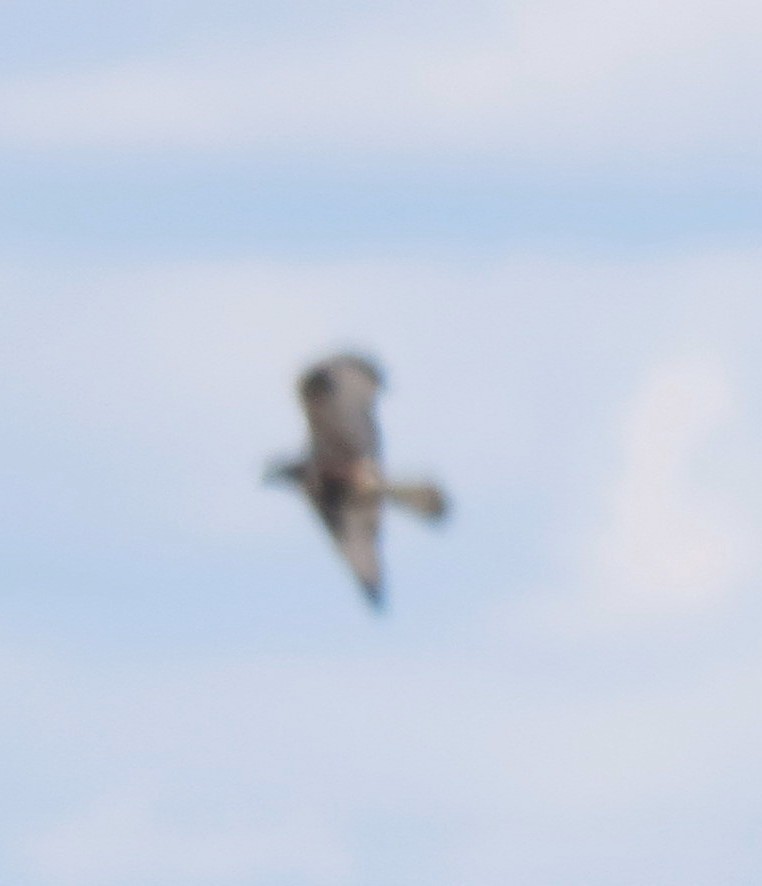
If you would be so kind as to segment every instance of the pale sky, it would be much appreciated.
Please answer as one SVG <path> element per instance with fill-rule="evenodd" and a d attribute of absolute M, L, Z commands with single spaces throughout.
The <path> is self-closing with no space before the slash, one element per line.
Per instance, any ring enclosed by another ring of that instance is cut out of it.
<path fill-rule="evenodd" d="M 762 670 L 760 398 L 762 124 L 759 3 L 601 0 L 304 2 L 27 0 L 2 4 L 0 282 L 0 404 L 8 418 L 2 441 L 1 699 L 0 882 L 33 886 L 753 886 L 762 866 L 757 830 L 762 810 Z M 389 472 L 439 478 L 456 502 L 451 522 L 435 530 L 390 512 L 383 537 L 390 610 L 374 618 L 305 503 L 258 481 L 268 457 L 300 450 L 306 435 L 292 383 L 305 362 L 347 346 L 376 355 L 389 374 L 380 409 Z"/>

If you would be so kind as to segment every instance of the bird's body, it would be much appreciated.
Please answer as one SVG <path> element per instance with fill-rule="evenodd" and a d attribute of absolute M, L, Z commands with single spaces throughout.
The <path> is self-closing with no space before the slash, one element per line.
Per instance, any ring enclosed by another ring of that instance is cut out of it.
<path fill-rule="evenodd" d="M 442 493 L 432 484 L 393 485 L 385 481 L 380 455 L 380 439 L 375 417 L 375 399 L 382 382 L 381 373 L 369 360 L 352 355 L 338 355 L 311 367 L 300 378 L 298 388 L 310 429 L 310 445 L 306 459 L 279 466 L 271 475 L 295 481 L 302 488 L 323 520 L 371 601 L 379 604 L 381 600 L 381 570 L 378 551 L 378 539 L 382 506 L 385 498 L 390 498 L 414 509 L 424 516 L 433 518 L 442 516 L 445 505 Z"/>

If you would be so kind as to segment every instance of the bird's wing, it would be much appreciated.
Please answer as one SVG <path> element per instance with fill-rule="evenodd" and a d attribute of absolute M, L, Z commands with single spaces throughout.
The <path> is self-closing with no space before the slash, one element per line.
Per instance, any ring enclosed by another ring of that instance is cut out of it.
<path fill-rule="evenodd" d="M 369 361 L 355 356 L 341 355 L 318 364 L 307 371 L 299 381 L 299 391 L 308 419 L 312 440 L 312 455 L 319 469 L 340 473 L 349 464 L 361 458 L 376 458 L 379 452 L 379 436 L 374 414 L 376 395 L 381 383 L 380 373 Z"/>
<path fill-rule="evenodd" d="M 380 497 L 353 498 L 348 494 L 346 484 L 326 484 L 320 496 L 310 496 L 314 505 L 330 531 L 340 551 L 348 562 L 370 601 L 375 605 L 381 604 L 381 570 L 378 549 L 378 538 L 381 504 Z"/>

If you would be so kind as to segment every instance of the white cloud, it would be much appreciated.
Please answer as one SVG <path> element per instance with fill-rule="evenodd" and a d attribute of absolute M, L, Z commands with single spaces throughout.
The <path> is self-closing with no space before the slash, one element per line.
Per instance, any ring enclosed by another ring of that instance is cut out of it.
<path fill-rule="evenodd" d="M 625 413 L 621 434 L 621 463 L 619 475 L 610 488 L 609 521 L 599 545 L 600 579 L 604 604 L 632 612 L 682 611 L 715 603 L 739 587 L 749 565 L 749 539 L 741 515 L 729 514 L 721 494 L 711 489 L 701 457 L 713 437 L 734 418 L 739 405 L 722 363 L 701 358 L 689 358 L 656 365 L 648 374 Z"/>
<path fill-rule="evenodd" d="M 5 112 L 0 140 L 8 144 L 66 147 L 240 149 L 281 153 L 388 153 L 414 156 L 439 153 L 511 155 L 530 162 L 543 157 L 557 163 L 599 162 L 602 156 L 685 159 L 719 151 L 749 160 L 759 139 L 756 109 L 758 90 L 757 45 L 762 29 L 760 6 L 748 0 L 699 7 L 677 0 L 668 3 L 582 0 L 566 4 L 549 0 L 505 11 L 496 5 L 480 11 L 483 28 L 433 28 L 394 19 L 396 27 L 384 27 L 375 14 L 363 29 L 355 20 L 345 30 L 323 31 L 311 41 L 299 37 L 276 46 L 253 42 L 241 50 L 235 38 L 229 45 L 189 54 L 139 59 L 88 72 L 30 77 L 0 85 L 0 100 Z"/>

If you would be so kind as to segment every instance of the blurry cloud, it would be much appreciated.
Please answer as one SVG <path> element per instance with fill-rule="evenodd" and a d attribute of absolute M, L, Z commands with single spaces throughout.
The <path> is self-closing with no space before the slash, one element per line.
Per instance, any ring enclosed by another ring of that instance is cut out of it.
<path fill-rule="evenodd" d="M 708 156 L 751 162 L 759 138 L 754 81 L 762 17 L 757 4 L 744 0 L 702 8 L 677 0 L 668 3 L 583 0 L 567 3 L 547 1 L 506 10 L 496 4 L 483 4 L 467 27 L 456 28 L 455 16 L 443 16 L 451 25 L 442 27 L 437 8 L 429 10 L 439 26 L 394 14 L 397 6 L 375 8 L 365 23 L 354 16 L 307 39 L 297 33 L 243 44 L 238 35 L 181 53 L 176 49 L 93 69 L 7 79 L 0 86 L 4 123 L 0 140 L 8 145 L 62 148 L 242 150 L 271 154 L 356 154 L 422 156 L 431 154 L 511 156 L 525 162 L 548 161 L 563 166 L 615 161 L 701 161 Z"/>
<path fill-rule="evenodd" d="M 721 361 L 698 357 L 674 360 L 651 367 L 622 418 L 619 475 L 609 488 L 609 522 L 601 540 L 599 552 L 604 604 L 633 613 L 682 611 L 712 604 L 738 589 L 749 567 L 750 539 L 742 514 L 729 512 L 721 490 L 712 489 L 712 462 L 705 457 L 714 436 L 735 419 L 740 406 L 735 389 Z"/>

